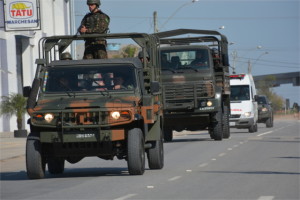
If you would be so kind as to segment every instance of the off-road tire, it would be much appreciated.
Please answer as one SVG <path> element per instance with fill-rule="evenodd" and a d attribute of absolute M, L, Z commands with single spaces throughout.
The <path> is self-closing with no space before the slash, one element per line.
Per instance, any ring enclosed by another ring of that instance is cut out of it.
<path fill-rule="evenodd" d="M 228 106 L 224 105 L 223 108 L 223 120 L 222 118 L 223 126 L 223 137 L 224 139 L 228 139 L 230 136 L 229 120 L 229 110 Z"/>
<path fill-rule="evenodd" d="M 57 158 L 51 157 L 49 158 L 48 159 L 48 170 L 50 174 L 60 174 L 64 172 L 65 160 L 61 158 Z"/>
<path fill-rule="evenodd" d="M 164 134 L 163 132 L 164 137 L 164 141 L 167 142 L 171 142 L 173 139 L 173 133 L 172 129 L 167 128 L 165 129 L 164 130 Z"/>
<path fill-rule="evenodd" d="M 161 137 L 160 137 L 161 139 L 154 142 L 153 143 L 154 147 L 151 148 L 147 150 L 148 164 L 150 169 L 162 169 L 164 165 L 164 153 L 163 144 L 162 133 L 160 133 Z"/>
<path fill-rule="evenodd" d="M 212 123 L 210 134 L 212 139 L 217 140 L 219 141 L 223 139 L 223 132 L 222 117 L 222 113 L 223 112 L 219 111 L 216 113 L 211 115 L 211 119 Z"/>
<path fill-rule="evenodd" d="M 144 144 L 145 146 L 144 137 L 142 132 L 140 128 L 135 128 L 128 131 L 127 146 L 127 160 L 128 170 L 130 175 L 141 175 L 144 173 L 145 169 L 145 151 Z"/>
<path fill-rule="evenodd" d="M 45 174 L 45 161 L 42 154 L 42 146 L 39 139 L 38 134 L 34 133 L 30 133 L 27 139 L 26 144 L 26 167 L 27 175 L 29 179 L 40 179 L 44 178 Z"/>

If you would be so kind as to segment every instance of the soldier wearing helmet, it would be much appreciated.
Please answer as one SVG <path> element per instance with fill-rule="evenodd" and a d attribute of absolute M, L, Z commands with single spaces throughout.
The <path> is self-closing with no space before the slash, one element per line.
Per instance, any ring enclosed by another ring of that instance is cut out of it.
<path fill-rule="evenodd" d="M 89 8 L 90 12 L 90 13 L 86 14 L 83 19 L 82 18 L 81 24 L 78 30 L 81 34 L 103 34 L 107 33 L 110 21 L 110 17 L 101 11 L 99 8 L 101 4 L 100 0 L 87 0 L 87 4 Z M 104 40 L 100 38 L 90 38 L 85 40 L 85 46 L 84 59 L 91 58 L 91 57 L 94 59 L 107 58 L 106 45 L 106 40 Z"/>
<path fill-rule="evenodd" d="M 143 51 L 140 51 L 138 54 L 138 58 L 140 59 L 143 64 L 144 62 L 144 60 Z M 148 52 L 145 52 L 145 56 L 147 60 L 148 63 L 150 60 L 150 58 Z"/>
<path fill-rule="evenodd" d="M 70 53 L 69 52 L 65 52 L 60 55 L 60 60 L 72 60 L 72 57 Z"/>

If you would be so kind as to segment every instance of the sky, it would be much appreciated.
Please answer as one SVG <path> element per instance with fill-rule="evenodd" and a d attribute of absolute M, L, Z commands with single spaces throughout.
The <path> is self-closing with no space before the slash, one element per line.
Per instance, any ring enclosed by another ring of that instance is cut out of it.
<path fill-rule="evenodd" d="M 300 0 L 200 0 L 193 2 L 190 0 L 101 0 L 101 10 L 110 16 L 111 20 L 110 27 L 110 33 L 129 33 L 133 32 L 154 33 L 154 27 L 153 12 L 157 11 L 157 22 L 159 31 L 164 31 L 181 28 L 196 29 L 216 30 L 223 34 L 227 37 L 230 44 L 229 49 L 231 67 L 235 62 L 236 73 L 248 73 L 248 60 L 252 66 L 252 71 L 253 76 L 260 75 L 273 74 L 300 71 Z M 284 84 L 277 88 L 273 88 L 273 91 L 284 98 L 290 99 L 291 105 L 296 102 L 300 105 L 300 87 L 289 84 Z M 75 0 L 75 21 L 77 28 L 82 18 L 88 11 L 85 0 Z"/>

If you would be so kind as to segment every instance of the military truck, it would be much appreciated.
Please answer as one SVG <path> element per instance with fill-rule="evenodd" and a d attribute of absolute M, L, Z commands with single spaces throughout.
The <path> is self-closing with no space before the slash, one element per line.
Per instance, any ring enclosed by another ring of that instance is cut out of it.
<path fill-rule="evenodd" d="M 145 153 L 147 156 L 150 169 L 162 169 L 164 165 L 163 137 L 161 128 L 162 112 L 160 81 L 160 70 L 158 62 L 157 38 L 151 35 L 136 33 L 110 34 L 75 36 L 55 36 L 42 38 L 39 43 L 39 57 L 36 61 L 37 67 L 32 86 L 23 87 L 23 94 L 28 97 L 27 108 L 29 115 L 30 133 L 27 139 L 26 148 L 26 164 L 27 174 L 30 179 L 39 179 L 44 178 L 46 164 L 50 174 L 59 174 L 64 172 L 65 160 L 73 164 L 78 162 L 85 157 L 97 157 L 107 160 L 112 160 L 116 157 L 127 161 L 129 175 L 143 175 L 145 168 Z M 58 60 L 59 56 L 75 41 L 88 39 L 86 38 L 121 39 L 129 39 L 139 45 L 145 58 L 147 53 L 152 57 L 151 61 L 143 63 L 137 58 L 131 58 L 76 60 Z"/>
<path fill-rule="evenodd" d="M 165 141 L 172 141 L 173 137 L 173 130 L 179 131 L 186 130 L 194 131 L 208 129 L 211 138 L 215 140 L 220 140 L 230 137 L 229 123 L 230 103 L 230 88 L 228 50 L 228 44 L 226 36 L 223 35 L 216 31 L 188 29 L 178 29 L 154 34 L 160 39 L 160 50 L 162 74 L 162 79 L 164 112 L 164 137 Z"/>

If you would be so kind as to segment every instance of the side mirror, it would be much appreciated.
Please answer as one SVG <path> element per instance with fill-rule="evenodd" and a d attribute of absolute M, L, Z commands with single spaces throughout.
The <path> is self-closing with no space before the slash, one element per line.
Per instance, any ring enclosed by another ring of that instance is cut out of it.
<path fill-rule="evenodd" d="M 158 93 L 160 90 L 160 86 L 159 82 L 155 81 L 151 82 L 150 86 L 150 90 L 151 94 Z"/>
<path fill-rule="evenodd" d="M 254 96 L 254 101 L 258 102 L 259 96 L 257 95 Z"/>
<path fill-rule="evenodd" d="M 30 86 L 26 86 L 24 87 L 23 88 L 23 96 L 25 97 L 29 97 L 29 96 L 31 92 L 31 87 Z"/>

